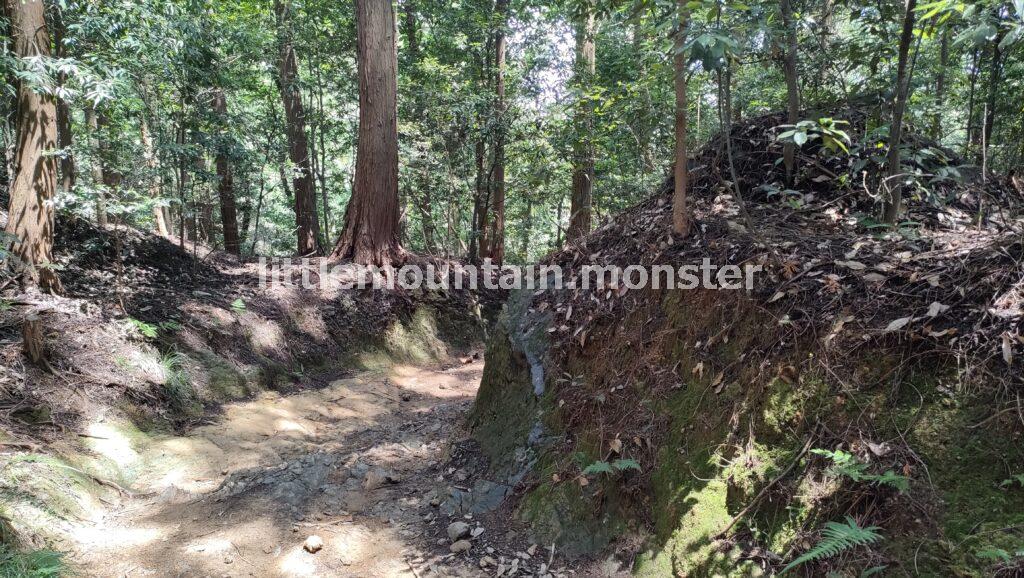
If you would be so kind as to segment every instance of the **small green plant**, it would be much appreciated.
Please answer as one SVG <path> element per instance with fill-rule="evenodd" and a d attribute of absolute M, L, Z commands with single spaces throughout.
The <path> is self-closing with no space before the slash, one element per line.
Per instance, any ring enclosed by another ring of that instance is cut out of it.
<path fill-rule="evenodd" d="M 822 532 L 822 538 L 815 547 L 789 563 L 779 574 L 784 574 L 792 569 L 805 563 L 834 557 L 843 552 L 853 548 L 872 544 L 880 540 L 884 537 L 877 532 L 878 527 L 861 528 L 851 516 L 846 516 L 845 523 L 827 522 Z"/>
<path fill-rule="evenodd" d="M 1024 548 L 1018 549 L 1012 553 L 1004 549 L 996 547 L 988 547 L 976 552 L 975 555 L 980 559 L 1007 564 L 1013 563 L 1019 559 L 1024 558 Z"/>
<path fill-rule="evenodd" d="M 837 120 L 827 117 L 816 120 L 806 120 L 800 121 L 795 125 L 782 125 L 778 128 L 787 129 L 778 135 L 777 139 L 782 142 L 796 144 L 799 148 L 808 142 L 820 139 L 826 150 L 833 153 L 841 152 L 848 154 L 851 140 L 848 134 L 840 128 L 849 124 L 847 121 Z"/>
<path fill-rule="evenodd" d="M 618 459 L 612 462 L 600 461 L 593 462 L 585 468 L 582 473 L 587 476 L 604 473 L 609 475 L 628 470 L 641 470 L 639 463 L 632 459 Z"/>
<path fill-rule="evenodd" d="M 909 479 L 905 476 L 897 474 L 893 470 L 888 470 L 881 475 L 868 472 L 868 464 L 862 462 L 850 453 L 840 450 L 812 449 L 812 453 L 829 458 L 833 462 L 827 472 L 834 477 L 846 477 L 855 482 L 865 482 L 892 487 L 901 493 L 909 492 Z"/>
<path fill-rule="evenodd" d="M 141 335 L 149 339 L 155 339 L 159 337 L 161 331 L 168 332 L 174 332 L 181 329 L 181 325 L 174 321 L 164 321 L 157 324 L 152 324 L 133 318 L 128 318 L 128 323 L 133 327 L 138 330 Z"/>
<path fill-rule="evenodd" d="M 63 562 L 61 554 L 50 550 L 41 550 L 25 553 L 21 553 L 11 549 L 6 545 L 0 543 L 0 578 L 52 578 L 70 575 L 68 569 Z"/>
<path fill-rule="evenodd" d="M 175 332 L 181 329 L 182 327 L 178 322 L 171 320 L 159 323 L 159 328 L 166 332 Z"/>
<path fill-rule="evenodd" d="M 119 355 L 114 357 L 113 361 L 116 366 L 121 369 L 127 371 L 132 369 L 132 363 L 127 358 L 122 355 Z"/>
<path fill-rule="evenodd" d="M 1024 489 L 1024 474 L 1017 474 L 1005 480 L 1000 483 L 1000 488 L 1009 488 L 1016 485 Z"/>
<path fill-rule="evenodd" d="M 195 403 L 195 393 L 184 364 L 187 357 L 179 352 L 172 352 L 163 356 L 160 362 L 165 374 L 165 389 L 174 406 L 183 410 L 189 409 Z"/>
<path fill-rule="evenodd" d="M 240 298 L 238 298 L 231 303 L 232 310 L 236 313 L 242 313 L 246 311 L 246 305 L 244 301 Z"/>
<path fill-rule="evenodd" d="M 157 338 L 159 334 L 159 326 L 147 323 L 138 319 L 128 318 L 128 323 L 137 330 L 146 338 L 153 339 Z"/>

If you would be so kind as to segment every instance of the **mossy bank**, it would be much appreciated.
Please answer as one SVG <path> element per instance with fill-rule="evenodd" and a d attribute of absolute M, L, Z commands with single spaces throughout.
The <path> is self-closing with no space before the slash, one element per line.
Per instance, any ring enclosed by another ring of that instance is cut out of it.
<path fill-rule="evenodd" d="M 515 509 L 542 543 L 556 542 L 560 550 L 583 557 L 606 556 L 614 544 L 624 567 L 640 576 L 770 576 L 819 543 L 820 530 L 829 522 L 843 523 L 848 515 L 861 527 L 874 526 L 881 537 L 870 547 L 850 547 L 796 566 L 792 574 L 857 576 L 867 572 L 890 576 L 987 576 L 1009 569 L 1024 545 L 1024 445 L 1016 412 L 995 413 L 992 407 L 1009 407 L 997 391 L 963 383 L 956 365 L 934 355 L 915 357 L 912 345 L 867 341 L 852 349 L 841 349 L 826 335 L 793 336 L 755 296 L 734 292 L 698 291 L 644 291 L 625 297 L 620 316 L 589 326 L 586 340 L 563 341 L 542 351 L 545 387 L 535 389 L 530 359 L 545 340 L 524 341 L 516 335 L 557 335 L 564 312 L 537 307 L 525 293 L 514 296 L 489 344 L 485 375 L 470 425 L 497 473 L 522 477 Z"/>

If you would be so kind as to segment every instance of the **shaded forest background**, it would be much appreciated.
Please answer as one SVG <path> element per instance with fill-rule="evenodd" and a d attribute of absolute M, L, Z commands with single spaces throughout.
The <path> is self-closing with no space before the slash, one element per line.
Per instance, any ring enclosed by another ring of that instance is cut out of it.
<path fill-rule="evenodd" d="M 503 238 L 507 261 L 531 261 L 564 243 L 569 235 L 572 197 L 581 180 L 592 185 L 593 224 L 648 195 L 665 178 L 674 147 L 674 56 L 685 51 L 688 143 L 692 151 L 720 129 L 723 114 L 722 73 L 726 67 L 733 121 L 785 109 L 796 90 L 797 118 L 815 123 L 854 107 L 869 113 L 864 136 L 844 147 L 878 148 L 877 163 L 882 166 L 895 92 L 901 30 L 908 5 L 901 2 L 626 2 L 470 0 L 459 1 L 403 0 L 395 6 L 398 70 L 399 185 L 402 245 L 416 252 L 472 259 L 494 251 L 494 237 Z M 102 222 L 122 222 L 245 254 L 329 253 L 339 235 L 353 185 L 359 102 L 355 3 L 312 0 L 213 2 L 197 0 L 62 0 L 46 4 L 53 57 L 16 58 L 7 42 L 1 63 L 0 133 L 7 161 L 0 173 L 0 191 L 6 190 L 15 146 L 15 87 L 20 80 L 57 97 L 61 170 L 57 207 Z M 972 163 L 1003 173 L 1021 165 L 1024 154 L 1020 1 L 940 2 L 914 5 L 905 123 Z M 311 243 L 296 245 L 296 230 L 312 219 Z M 675 43 L 681 14 L 685 13 L 686 43 Z M 795 81 L 787 86 L 786 68 L 791 54 Z M 296 130 L 308 153 L 294 152 Z M 915 180 L 959 177 L 918 173 Z M 786 196 L 784 183 L 764 183 Z"/>

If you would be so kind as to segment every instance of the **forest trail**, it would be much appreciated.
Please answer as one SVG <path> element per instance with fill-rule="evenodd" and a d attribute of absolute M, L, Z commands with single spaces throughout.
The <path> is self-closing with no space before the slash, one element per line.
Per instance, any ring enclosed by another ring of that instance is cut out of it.
<path fill-rule="evenodd" d="M 482 360 L 454 366 L 427 368 L 399 365 L 384 373 L 363 373 L 335 381 L 326 387 L 285 396 L 269 391 L 254 400 L 227 405 L 220 414 L 183 436 L 158 440 L 140 463 L 156 464 L 140 475 L 141 482 L 98 524 L 82 528 L 72 557 L 86 575 L 101 576 L 464 576 L 481 574 L 478 563 L 448 553 L 448 542 L 440 543 L 448 523 L 438 521 L 438 487 L 443 491 L 452 443 L 464 438 L 463 419 L 481 380 Z M 116 454 L 125 446 L 101 427 L 95 433 L 98 451 Z M 323 548 L 314 554 L 303 549 L 308 537 L 320 536 Z"/>

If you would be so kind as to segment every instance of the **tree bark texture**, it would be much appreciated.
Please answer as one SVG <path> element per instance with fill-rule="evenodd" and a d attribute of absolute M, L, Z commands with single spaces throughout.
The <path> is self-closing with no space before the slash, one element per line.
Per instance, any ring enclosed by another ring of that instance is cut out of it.
<path fill-rule="evenodd" d="M 16 135 L 12 176 L 10 188 L 9 217 L 5 232 L 14 237 L 10 249 L 24 269 L 22 284 L 54 292 L 62 290 L 55 271 L 51 266 L 54 229 L 54 210 L 52 201 L 56 191 L 58 174 L 56 157 L 45 154 L 57 147 L 56 107 L 53 96 L 35 92 L 27 82 L 19 82 L 17 89 Z M 49 57 L 50 42 L 45 19 L 45 8 L 42 0 L 5 0 L 5 9 L 9 22 L 15 57 Z"/>
<path fill-rule="evenodd" d="M 592 7 L 585 3 L 584 8 L 585 12 L 578 23 L 576 32 L 575 83 L 580 98 L 576 106 L 574 128 L 575 134 L 570 216 L 568 239 L 572 241 L 589 233 L 591 228 L 593 191 L 595 172 L 595 155 L 593 139 L 593 105 L 588 96 L 596 70 L 595 37 L 595 19 Z"/>
<path fill-rule="evenodd" d="M 897 90 L 894 101 L 887 156 L 887 178 L 890 197 L 883 205 L 882 221 L 891 224 L 895 223 L 900 213 L 902 201 L 902 176 L 900 147 L 904 114 L 909 95 L 909 81 L 907 71 L 909 51 L 913 36 L 916 5 L 916 0 L 906 0 L 904 17 L 898 51 L 897 80 L 896 84 Z"/>
<path fill-rule="evenodd" d="M 289 153 L 293 171 L 292 175 L 297 239 L 297 253 L 301 255 L 317 254 L 321 251 L 318 244 L 319 224 L 314 183 L 305 124 L 305 111 L 298 84 L 297 58 L 294 51 L 290 0 L 275 0 L 275 11 L 277 19 L 277 32 L 279 53 L 278 66 L 278 82 L 285 114 Z"/>
<path fill-rule="evenodd" d="M 227 138 L 222 138 L 219 144 L 215 162 L 218 179 L 218 192 L 220 207 L 222 230 L 225 251 L 235 255 L 240 255 L 240 243 L 235 195 L 232 170 L 227 149 Z M 214 111 L 217 115 L 221 130 L 221 136 L 226 137 L 228 123 L 226 95 L 223 90 L 216 90 L 213 96 Z"/>
<path fill-rule="evenodd" d="M 673 233 L 683 237 L 689 236 L 691 225 L 689 210 L 687 206 L 688 166 L 688 133 L 687 64 L 684 49 L 689 23 L 689 13 L 686 7 L 686 0 L 678 0 L 678 21 L 674 43 L 675 128 L 674 182 L 673 197 Z"/>
<path fill-rule="evenodd" d="M 507 44 L 506 32 L 508 16 L 509 0 L 497 0 L 496 5 L 498 27 L 495 33 L 496 115 L 497 121 L 494 150 L 495 159 L 494 178 L 494 190 L 492 202 L 494 209 L 494 219 L 489 240 L 489 255 L 493 262 L 499 265 L 503 263 L 505 254 L 505 194 L 506 190 L 505 173 L 505 140 L 506 136 L 505 101 L 506 92 L 505 79 Z"/>
<path fill-rule="evenodd" d="M 343 230 L 331 256 L 335 258 L 352 258 L 355 262 L 366 265 L 388 266 L 404 257 L 399 238 L 397 96 L 397 62 L 395 21 L 391 0 L 356 0 L 359 92 L 359 124 L 355 179 L 352 196 L 346 211 Z"/>

